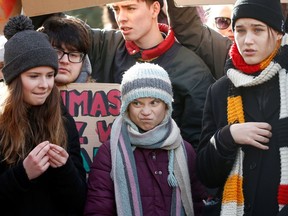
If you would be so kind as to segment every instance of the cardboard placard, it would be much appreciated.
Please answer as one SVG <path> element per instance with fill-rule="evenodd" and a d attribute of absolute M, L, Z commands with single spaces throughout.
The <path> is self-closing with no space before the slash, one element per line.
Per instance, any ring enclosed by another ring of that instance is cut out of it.
<path fill-rule="evenodd" d="M 120 95 L 120 84 L 100 83 L 73 83 L 59 89 L 64 104 L 74 119 L 80 136 L 81 154 L 84 163 L 84 167 L 87 173 L 90 171 L 90 167 L 94 157 L 100 145 L 110 138 L 110 134 L 113 121 L 120 113 L 121 100 Z"/>
<path fill-rule="evenodd" d="M 175 4 L 178 6 L 185 6 L 202 5 L 207 5 L 224 4 L 234 4 L 236 0 L 175 0 Z M 288 3 L 288 0 L 281 0 L 282 3 Z"/>
<path fill-rule="evenodd" d="M 118 1 L 116 0 L 22 0 L 22 2 L 23 9 L 24 13 L 28 16 L 35 16 L 47 14 L 52 13 L 67 11 L 84 8 L 103 5 Z M 231 4 L 235 3 L 235 0 L 175 0 L 177 6 L 183 6 L 202 5 L 217 4 Z M 6 0 L 8 2 L 17 1 L 17 2 L 21 1 L 21 0 Z M 288 3 L 288 0 L 281 0 L 282 3 Z M 0 1 L 4 2 L 5 0 L 0 0 Z"/>
<path fill-rule="evenodd" d="M 24 13 L 28 16 L 35 16 L 47 14 L 52 13 L 67 11 L 84 8 L 103 5 L 113 2 L 113 0 L 22 0 L 23 9 Z"/>
<path fill-rule="evenodd" d="M 21 12 L 22 5 L 21 4 L 21 0 L 0 0 L 0 34 L 3 34 L 3 30 L 5 25 L 11 16 L 12 17 L 16 15 L 19 15 Z"/>

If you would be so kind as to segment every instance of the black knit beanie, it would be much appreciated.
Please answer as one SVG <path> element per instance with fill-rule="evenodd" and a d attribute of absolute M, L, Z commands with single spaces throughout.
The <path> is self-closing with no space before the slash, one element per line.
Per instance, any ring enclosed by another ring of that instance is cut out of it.
<path fill-rule="evenodd" d="M 235 24 L 236 20 L 240 18 L 252 18 L 260 21 L 266 24 L 275 30 L 284 34 L 285 32 L 284 18 L 282 12 L 281 3 L 280 5 L 280 0 L 237 0 L 234 5 L 232 16 L 232 28 L 234 32 Z"/>
<path fill-rule="evenodd" d="M 4 60 L 4 66 L 2 70 L 5 82 L 8 84 L 12 82 L 18 75 L 32 68 L 42 66 L 48 66 L 52 67 L 55 71 L 55 76 L 58 70 L 58 60 L 57 53 L 48 40 L 48 36 L 43 33 L 35 31 L 31 19 L 23 15 L 10 18 L 4 28 L 4 35 L 8 40 L 5 45 Z"/>

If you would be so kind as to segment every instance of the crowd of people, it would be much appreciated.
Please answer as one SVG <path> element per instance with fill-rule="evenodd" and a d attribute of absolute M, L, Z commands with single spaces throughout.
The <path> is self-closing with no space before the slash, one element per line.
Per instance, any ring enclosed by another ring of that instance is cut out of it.
<path fill-rule="evenodd" d="M 13 17 L 6 24 L 0 46 L 1 78 L 0 105 L 0 189 L 1 215 L 109 215 L 130 216 L 155 215 L 220 216 L 264 215 L 279 216 L 288 215 L 288 77 L 288 46 L 285 39 L 285 18 L 280 0 L 236 0 L 235 5 L 210 6 L 206 19 L 202 17 L 199 7 L 176 7 L 173 0 L 128 0 L 108 4 L 109 11 L 113 11 L 115 20 L 113 29 L 96 29 L 88 26 L 83 20 L 60 13 L 30 18 L 24 15 Z M 87 179 L 80 151 L 79 136 L 75 122 L 63 104 L 58 87 L 72 83 L 119 83 L 121 92 L 121 107 L 120 114 L 113 123 L 109 140 L 99 147 Z"/>

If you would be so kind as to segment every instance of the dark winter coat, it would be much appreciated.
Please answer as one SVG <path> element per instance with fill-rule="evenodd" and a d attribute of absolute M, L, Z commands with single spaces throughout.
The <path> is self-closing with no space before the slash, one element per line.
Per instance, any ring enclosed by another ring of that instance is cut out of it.
<path fill-rule="evenodd" d="M 172 193 L 172 189 L 168 184 L 167 180 L 168 174 L 168 151 L 162 150 L 161 149 L 153 150 L 136 148 L 134 154 L 137 170 L 143 211 L 143 215 L 150 216 L 169 216 L 170 212 Z M 85 210 L 85 215 L 97 215 L 102 216 L 117 215 L 114 192 L 114 186 L 111 177 L 111 158 L 110 143 L 106 142 L 100 147 L 92 165 L 88 180 L 88 192 Z M 203 204 L 203 199 L 205 199 L 205 194 L 203 185 L 201 184 L 196 176 L 195 163 L 196 156 L 191 144 L 185 142 L 188 159 L 188 165 L 190 176 L 192 195 L 195 215 L 201 215 Z"/>
<path fill-rule="evenodd" d="M 68 135 L 68 151 L 69 157 L 66 164 L 59 168 L 50 168 L 43 174 L 39 177 L 30 181 L 28 178 L 23 165 L 23 161 L 10 168 L 2 161 L 3 157 L 1 155 L 0 170 L 0 215 L 7 216 L 71 216 L 82 215 L 84 205 L 86 197 L 86 174 L 83 165 L 80 150 L 79 136 L 73 119 L 65 109 L 63 114 L 67 120 L 65 124 Z"/>
<path fill-rule="evenodd" d="M 202 58 L 209 68 L 214 77 L 217 79 L 221 78 L 224 74 L 224 68 L 227 57 L 228 58 L 229 54 L 228 54 L 232 41 L 226 37 L 224 37 L 220 34 L 207 26 L 203 24 L 198 14 L 196 7 L 175 7 L 174 0 L 167 0 L 168 10 L 169 15 L 170 19 L 170 26 L 174 29 L 175 35 L 179 42 L 186 47 L 193 51 Z"/>
<path fill-rule="evenodd" d="M 272 137 L 268 144 L 270 150 L 264 151 L 248 145 L 241 146 L 245 156 L 243 167 L 243 187 L 245 207 L 245 216 L 254 216 L 263 215 L 276 216 L 278 211 L 277 194 L 280 181 L 280 159 L 279 148 L 277 144 L 278 137 L 277 130 L 277 125 L 279 117 L 280 102 L 279 81 L 278 75 L 263 84 L 252 87 L 240 87 L 243 102 L 244 112 L 246 122 L 268 122 L 272 127 Z M 233 165 L 238 147 L 234 142 L 227 124 L 227 107 L 228 85 L 228 78 L 225 76 L 212 85 L 208 92 L 203 117 L 203 129 L 197 156 L 197 170 L 201 181 L 208 187 L 223 187 Z M 210 140 L 214 133 L 217 149 L 211 144 Z"/>

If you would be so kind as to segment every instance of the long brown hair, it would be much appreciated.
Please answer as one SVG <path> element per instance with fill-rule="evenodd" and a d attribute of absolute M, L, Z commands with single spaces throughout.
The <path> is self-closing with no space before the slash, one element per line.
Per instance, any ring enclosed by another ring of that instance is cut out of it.
<path fill-rule="evenodd" d="M 7 94 L 5 99 L 1 105 L 0 124 L 0 150 L 4 160 L 8 165 L 12 165 L 25 158 L 34 147 L 40 143 L 47 140 L 62 147 L 66 148 L 67 144 L 67 136 L 64 124 L 65 119 L 62 116 L 60 97 L 59 91 L 55 85 L 46 100 L 45 103 L 39 106 L 32 106 L 25 103 L 23 98 L 22 83 L 20 76 L 19 76 L 7 86 Z"/>

